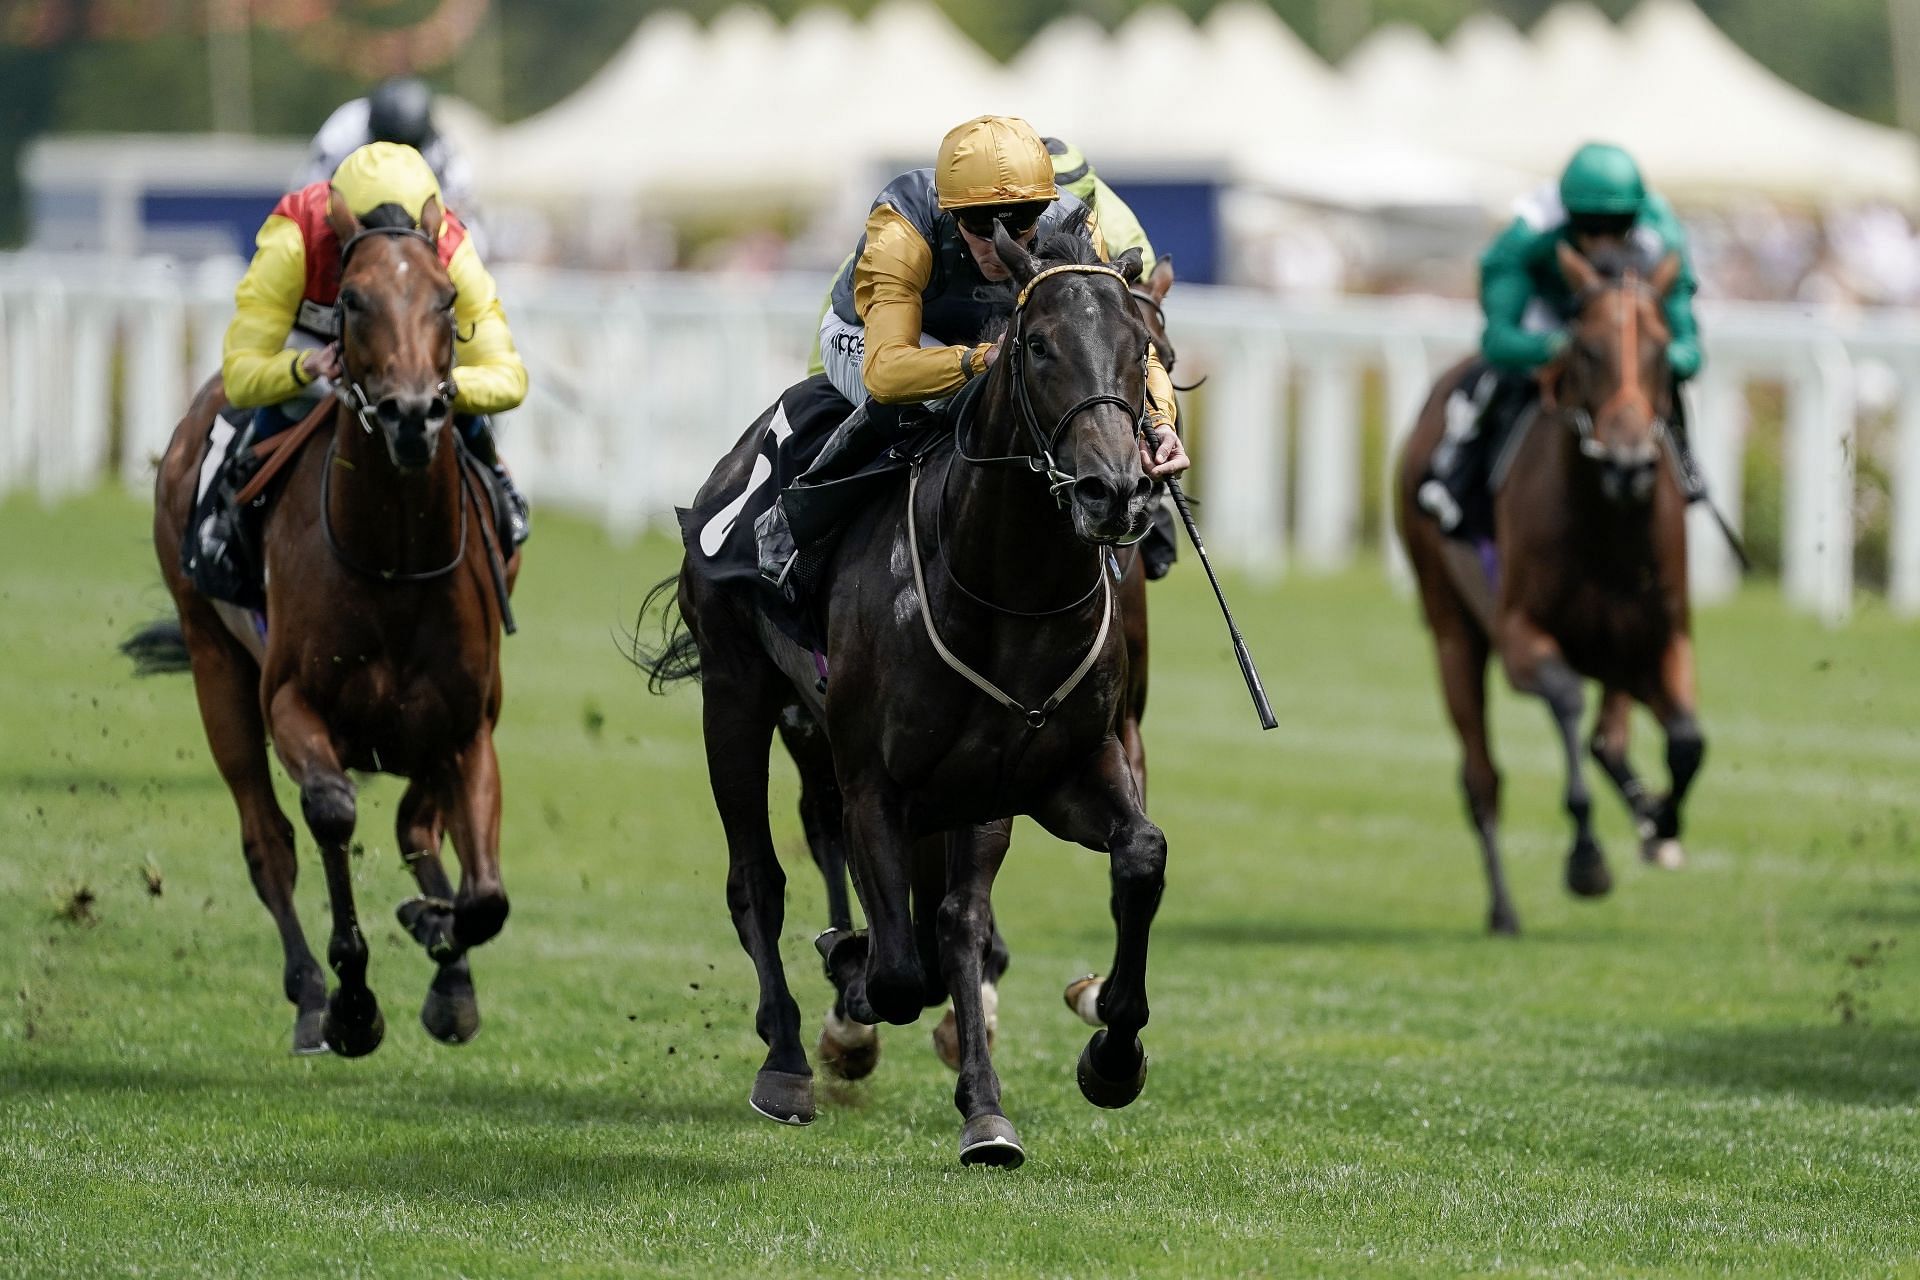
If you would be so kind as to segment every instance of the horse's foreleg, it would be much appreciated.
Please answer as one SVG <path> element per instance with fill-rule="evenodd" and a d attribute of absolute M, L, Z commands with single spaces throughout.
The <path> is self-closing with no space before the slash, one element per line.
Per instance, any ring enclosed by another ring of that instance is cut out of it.
<path fill-rule="evenodd" d="M 483 725 L 472 741 L 455 756 L 448 784 L 450 793 L 446 816 L 450 834 L 461 865 L 461 882 L 454 900 L 452 947 L 460 953 L 491 940 L 502 928 L 510 910 L 500 874 L 499 845 L 501 786 L 491 724 Z"/>
<path fill-rule="evenodd" d="M 376 999 L 365 981 L 370 952 L 357 920 L 348 855 L 357 816 L 354 786 L 345 773 L 326 725 L 295 687 L 288 684 L 275 692 L 269 710 L 275 747 L 299 787 L 303 814 L 321 852 L 333 922 L 327 957 L 341 983 L 329 1002 L 324 1024 L 326 1044 L 344 1057 L 363 1056 L 377 1048 L 384 1034 L 384 1022 Z"/>
<path fill-rule="evenodd" d="M 950 832 L 946 839 L 947 889 L 937 908 L 939 962 L 953 1005 L 959 1063 L 954 1102 L 964 1121 L 959 1150 L 961 1163 L 1017 1167 L 1025 1158 L 1016 1133 L 1002 1111 L 1000 1085 L 991 1062 L 990 1026 L 985 1005 L 984 965 L 992 930 L 991 887 L 1007 851 L 1010 828 L 1005 822 Z"/>
<path fill-rule="evenodd" d="M 923 1010 L 926 984 L 912 921 L 910 863 L 912 848 L 901 798 L 887 783 L 862 783 L 846 790 L 845 820 L 855 886 L 868 927 L 859 941 L 864 943 L 865 959 L 851 985 L 846 981 L 848 966 L 835 949 L 828 954 L 829 966 L 854 1018 L 864 1022 L 886 1021 L 902 1025 L 915 1021 Z"/>
<path fill-rule="evenodd" d="M 415 779 L 401 798 L 396 821 L 396 833 L 401 854 L 422 893 L 400 905 L 395 915 L 438 966 L 421 1010 L 421 1024 L 435 1039 L 448 1044 L 463 1044 L 477 1035 L 479 1017 L 468 957 L 453 941 L 455 892 L 441 859 L 442 823 L 439 806 L 432 790 Z"/>
<path fill-rule="evenodd" d="M 770 747 L 778 710 L 777 676 L 756 653 L 732 662 L 703 648 L 703 731 L 710 783 L 728 844 L 727 902 L 740 943 L 754 964 L 760 993 L 755 1025 L 768 1051 L 749 1098 L 754 1110 L 783 1124 L 810 1124 L 814 1117 L 812 1074 L 800 1036 L 800 1012 L 788 986 L 779 947 L 784 921 L 785 878 L 773 846 L 767 807 Z"/>
<path fill-rule="evenodd" d="M 1435 632 L 1436 652 L 1447 709 L 1462 747 L 1461 786 L 1469 819 L 1479 840 L 1490 897 L 1489 928 L 1492 933 L 1510 935 L 1520 932 L 1517 917 L 1507 886 L 1499 844 L 1500 775 L 1492 757 L 1486 719 L 1486 668 L 1491 648 L 1482 631 L 1464 622 L 1450 633 Z"/>
<path fill-rule="evenodd" d="M 183 610 L 182 618 L 202 720 L 212 753 L 239 811 L 244 855 L 255 890 L 275 921 L 284 948 L 283 991 L 297 1009 L 292 1051 L 303 1054 L 326 1051 L 324 1024 L 327 999 L 325 975 L 306 941 L 293 900 L 297 874 L 293 827 L 275 798 L 266 750 L 266 730 L 258 698 L 258 670 L 251 657 L 213 621 L 197 621 Z"/>
<path fill-rule="evenodd" d="M 1150 1017 L 1146 985 L 1149 932 L 1163 890 L 1167 847 L 1163 833 L 1144 816 L 1132 772 L 1117 739 L 1111 739 L 1083 777 L 1055 795 L 1035 816 L 1057 837 L 1110 853 L 1111 908 L 1116 928 L 1116 957 L 1098 996 L 1098 1014 L 1105 1027 L 1094 1034 L 1080 1060 L 1078 1078 L 1084 1097 L 1103 1107 L 1123 1107 L 1135 1099 L 1144 1085 L 1147 1058 L 1138 1036 Z"/>
<path fill-rule="evenodd" d="M 1614 785 L 1633 817 L 1637 836 L 1641 842 L 1643 858 L 1650 861 L 1655 857 L 1654 814 L 1657 804 L 1632 765 L 1629 754 L 1632 696 L 1627 690 L 1609 686 L 1605 691 L 1595 719 L 1588 752 Z"/>
<path fill-rule="evenodd" d="M 1670 791 L 1654 804 L 1651 860 L 1667 867 L 1678 867 L 1685 860 L 1680 842 L 1682 806 L 1705 756 L 1705 740 L 1696 717 L 1697 699 L 1693 650 L 1689 635 L 1677 632 L 1662 655 L 1659 688 L 1647 703 L 1661 723 L 1667 738 L 1666 758 L 1670 776 Z"/>
<path fill-rule="evenodd" d="M 1538 696 L 1547 704 L 1562 742 L 1567 778 L 1563 803 L 1575 826 L 1575 839 L 1567 861 L 1566 882 L 1570 891 L 1582 897 L 1598 897 L 1609 892 L 1613 883 L 1591 823 L 1591 795 L 1585 779 L 1580 739 L 1585 700 L 1583 681 L 1566 661 L 1556 642 L 1518 614 L 1507 619 L 1500 647 L 1509 678 L 1516 689 Z"/>

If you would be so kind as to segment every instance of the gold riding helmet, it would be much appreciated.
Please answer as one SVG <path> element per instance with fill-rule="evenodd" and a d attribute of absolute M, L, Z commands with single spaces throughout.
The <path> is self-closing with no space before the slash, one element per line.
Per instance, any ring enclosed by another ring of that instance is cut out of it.
<path fill-rule="evenodd" d="M 1026 121 L 1013 117 L 988 115 L 975 118 L 949 131 L 940 144 L 935 167 L 936 189 L 941 210 L 954 212 L 973 234 L 991 234 L 991 222 L 997 218 L 1016 236 L 1031 228 L 1045 208 L 1059 196 L 1050 155 L 1037 133 Z M 971 219 L 961 211 L 979 210 Z"/>
<path fill-rule="evenodd" d="M 392 203 L 401 207 L 417 224 L 429 199 L 443 203 L 437 179 L 420 152 L 406 145 L 376 141 L 358 148 L 341 162 L 329 183 L 356 216 L 363 216 L 382 204 Z"/>

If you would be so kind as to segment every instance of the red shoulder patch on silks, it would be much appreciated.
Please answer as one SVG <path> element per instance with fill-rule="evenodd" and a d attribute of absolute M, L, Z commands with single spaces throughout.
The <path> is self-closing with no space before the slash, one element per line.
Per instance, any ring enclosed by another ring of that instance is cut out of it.
<path fill-rule="evenodd" d="M 283 197 L 272 212 L 293 221 L 300 231 L 304 247 L 305 280 L 303 298 L 322 306 L 332 306 L 337 300 L 341 274 L 341 245 L 328 220 L 332 187 L 325 181 L 314 183 Z M 437 245 L 437 255 L 443 267 L 449 265 L 454 254 L 469 235 L 465 226 L 449 209 L 444 215 L 442 230 Z"/>

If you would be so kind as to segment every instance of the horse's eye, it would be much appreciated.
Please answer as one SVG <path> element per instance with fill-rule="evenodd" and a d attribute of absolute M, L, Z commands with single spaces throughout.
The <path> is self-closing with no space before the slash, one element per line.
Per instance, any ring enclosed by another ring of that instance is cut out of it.
<path fill-rule="evenodd" d="M 1045 341 L 1036 335 L 1027 339 L 1026 346 L 1029 353 L 1036 358 L 1043 358 L 1049 353 Z"/>
<path fill-rule="evenodd" d="M 351 288 L 341 291 L 340 298 L 341 305 L 350 311 L 363 311 L 367 305 L 364 296 L 358 291 Z"/>

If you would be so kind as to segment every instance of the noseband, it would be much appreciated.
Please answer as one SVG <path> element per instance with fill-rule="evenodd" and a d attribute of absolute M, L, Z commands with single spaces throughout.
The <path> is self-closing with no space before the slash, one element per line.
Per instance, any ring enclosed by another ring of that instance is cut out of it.
<path fill-rule="evenodd" d="M 342 378 L 338 381 L 339 397 L 356 419 L 366 434 L 373 435 L 378 429 L 374 407 L 358 379 L 346 367 L 346 331 L 349 309 L 342 304 L 339 306 Z M 343 277 L 353 250 L 364 241 L 377 236 L 397 236 L 417 239 L 428 245 L 437 257 L 438 245 L 433 238 L 416 226 L 378 226 L 364 227 L 345 242 L 341 250 L 341 270 Z M 445 379 L 438 388 L 451 406 L 457 392 L 451 379 Z"/>
<path fill-rule="evenodd" d="M 1045 475 L 1057 506 L 1066 507 L 1066 494 L 1078 478 L 1058 465 L 1055 454 L 1059 440 L 1074 419 L 1096 406 L 1110 404 L 1125 410 L 1133 421 L 1136 438 L 1144 432 L 1145 408 L 1114 394 L 1098 393 L 1079 400 L 1062 413 L 1050 431 L 1043 430 L 1033 404 L 1024 361 L 1025 318 L 1027 305 L 1037 285 L 1049 279 L 1068 274 L 1107 275 L 1127 287 L 1125 278 L 1111 266 L 1069 263 L 1052 266 L 1036 273 L 1020 291 L 1003 348 L 1013 382 L 1015 404 L 1033 449 L 1026 453 L 1001 456 L 975 456 L 967 454 L 963 437 L 964 419 L 956 423 L 955 440 L 958 457 L 975 466 L 1010 464 L 1024 465 L 1036 473 Z"/>

